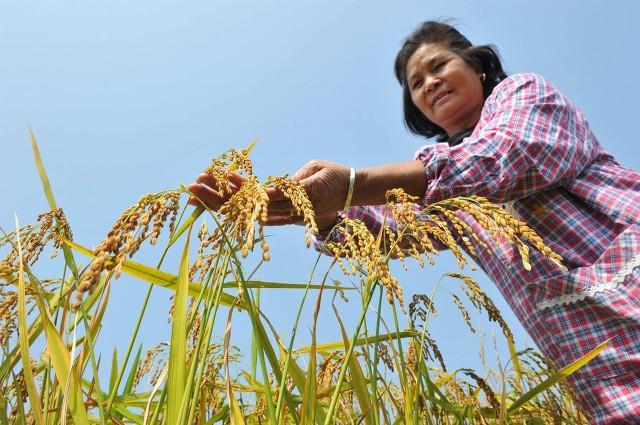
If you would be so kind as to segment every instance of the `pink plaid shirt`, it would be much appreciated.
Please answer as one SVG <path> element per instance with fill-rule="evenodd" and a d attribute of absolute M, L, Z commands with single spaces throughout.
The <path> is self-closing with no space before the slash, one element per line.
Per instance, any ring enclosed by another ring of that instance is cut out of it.
<path fill-rule="evenodd" d="M 605 423 L 616 418 L 621 421 L 640 418 L 640 266 L 640 173 L 623 167 L 601 147 L 580 110 L 545 79 L 535 74 L 515 74 L 502 81 L 485 101 L 481 117 L 472 134 L 457 146 L 451 147 L 445 143 L 424 146 L 414 155 L 424 163 L 428 185 L 422 205 L 458 196 L 479 195 L 501 204 L 535 230 L 553 250 L 563 257 L 568 273 L 532 249 L 532 271 L 523 269 L 517 249 L 508 244 L 496 244 L 467 213 L 457 212 L 493 250 L 478 249 L 477 263 L 497 285 L 519 319 L 543 352 L 561 367 L 581 356 L 607 338 L 615 338 L 604 352 L 570 379 L 580 396 L 583 407 L 593 416 L 595 423 Z M 363 220 L 373 232 L 379 230 L 385 206 L 351 207 L 339 215 Z M 317 246 L 321 247 L 326 235 L 318 235 Z M 332 233 L 328 240 L 340 242 Z"/>

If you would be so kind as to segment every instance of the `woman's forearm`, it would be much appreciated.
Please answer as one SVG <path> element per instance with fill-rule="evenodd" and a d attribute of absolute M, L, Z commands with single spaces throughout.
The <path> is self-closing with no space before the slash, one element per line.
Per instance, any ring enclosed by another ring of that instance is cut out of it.
<path fill-rule="evenodd" d="M 385 194 L 388 190 L 396 188 L 401 188 L 410 195 L 417 196 L 422 199 L 425 193 L 427 186 L 427 180 L 424 165 L 420 160 L 412 160 L 402 162 L 358 169 L 356 170 L 356 174 L 353 197 L 351 205 L 378 205 L 386 203 Z"/>

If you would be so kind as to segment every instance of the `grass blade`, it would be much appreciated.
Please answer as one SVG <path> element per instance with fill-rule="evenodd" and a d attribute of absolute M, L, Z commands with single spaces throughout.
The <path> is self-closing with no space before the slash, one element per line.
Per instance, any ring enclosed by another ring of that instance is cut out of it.
<path fill-rule="evenodd" d="M 18 335 L 21 358 L 24 374 L 24 378 L 31 409 L 33 412 L 35 421 L 37 425 L 44 425 L 44 419 L 42 415 L 42 405 L 37 391 L 31 366 L 31 358 L 29 350 L 30 345 L 28 336 L 27 321 L 26 294 L 26 287 L 24 277 L 24 267 L 21 242 L 19 232 L 19 224 L 17 214 L 15 217 L 16 231 L 19 259 L 18 288 Z"/>
<path fill-rule="evenodd" d="M 311 345 L 308 358 L 309 358 L 307 377 L 304 387 L 301 411 L 302 411 L 301 422 L 306 425 L 315 423 L 316 417 L 315 413 L 317 409 L 317 377 L 316 373 L 317 361 L 316 357 L 317 327 L 318 317 L 322 299 L 323 287 L 321 287 L 317 297 L 314 312 L 311 336 Z"/>
<path fill-rule="evenodd" d="M 340 370 L 336 383 L 335 389 L 331 397 L 324 425 L 328 425 L 335 422 L 335 418 L 334 416 L 341 387 L 344 381 L 348 362 L 353 354 L 354 349 L 358 340 L 358 336 L 362 327 L 366 314 L 369 305 L 377 283 L 367 280 L 366 286 L 367 288 L 366 295 L 360 315 L 353 336 L 345 353 L 345 361 Z"/>
<path fill-rule="evenodd" d="M 82 425 L 89 424 L 87 412 L 82 398 L 82 394 L 80 384 L 74 367 L 72 368 L 70 356 L 66 346 L 50 317 L 48 309 L 40 294 L 35 293 L 34 297 L 40 311 L 40 317 L 45 334 L 47 343 L 47 348 L 57 377 L 63 390 L 69 388 L 69 406 L 72 415 L 76 423 Z"/>
<path fill-rule="evenodd" d="M 514 370 L 516 374 L 514 381 L 514 386 L 519 395 L 522 390 L 522 385 L 521 387 L 522 379 L 522 366 L 518 357 L 518 354 L 512 337 L 507 337 L 508 349 L 509 349 L 510 357 L 513 363 Z"/>
<path fill-rule="evenodd" d="M 401 331 L 399 332 L 395 332 L 362 338 L 357 339 L 354 345 L 358 346 L 371 344 L 376 342 L 391 341 L 400 338 L 400 339 L 416 337 L 420 335 L 417 331 Z M 316 349 L 319 352 L 341 350 L 345 348 L 344 341 L 334 341 L 325 343 L 317 344 Z M 293 351 L 294 354 L 300 354 L 309 353 L 311 346 L 305 346 Z"/>
<path fill-rule="evenodd" d="M 307 368 L 307 376 L 302 396 L 301 417 L 300 423 L 306 425 L 311 425 L 315 423 L 316 395 L 317 386 L 316 383 L 316 364 L 315 337 L 315 331 L 312 335 L 312 340 L 311 349 L 309 353 L 309 360 Z"/>
<path fill-rule="evenodd" d="M 177 286 L 178 276 L 158 270 L 149 266 L 133 261 L 124 261 L 122 271 L 127 274 L 156 285 L 161 286 L 176 291 Z M 92 251 L 72 241 L 65 240 L 64 244 L 69 246 L 83 254 L 93 258 L 94 256 Z M 188 282 L 188 292 L 189 296 L 197 296 L 203 291 L 207 292 L 207 289 L 196 283 L 192 282 Z M 220 300 L 223 305 L 230 306 L 236 303 L 237 298 L 223 292 Z M 236 304 L 236 308 L 242 309 L 242 303 Z"/>
<path fill-rule="evenodd" d="M 205 209 L 202 205 L 198 205 L 189 217 L 182 224 L 174 233 L 171 237 L 168 244 L 170 246 L 178 240 L 187 229 L 189 229 L 205 210 Z"/>
<path fill-rule="evenodd" d="M 357 358 L 356 356 L 352 356 L 349 360 L 349 369 L 351 373 L 352 384 L 355 391 L 362 414 L 367 424 L 373 424 L 373 418 L 369 394 L 367 387 L 367 383 Z M 343 339 L 344 349 L 347 350 L 350 344 L 348 335 L 335 305 L 332 305 L 336 318 L 339 324 Z"/>
<path fill-rule="evenodd" d="M 34 158 L 35 164 L 40 177 L 43 189 L 50 208 L 55 211 L 58 208 L 54 197 L 50 182 L 46 173 L 36 140 L 35 135 L 30 127 L 29 130 Z M 75 277 L 78 277 L 78 270 L 71 250 L 67 247 L 63 245 L 62 247 L 65 261 Z"/>
<path fill-rule="evenodd" d="M 109 393 L 113 393 L 115 390 L 115 386 L 117 378 L 118 366 L 118 364 L 117 347 L 114 346 L 112 357 L 110 376 L 109 385 Z"/>
<path fill-rule="evenodd" d="M 96 385 L 97 389 L 95 392 L 98 410 L 101 424 L 105 424 L 106 422 L 104 410 L 104 393 L 101 388 L 98 369 L 99 369 L 100 359 L 96 360 L 94 352 L 94 337 L 96 334 L 91 329 L 90 325 L 87 320 L 86 315 L 82 314 L 82 318 L 86 329 L 88 329 L 86 336 L 87 343 L 86 348 L 82 351 L 88 351 L 89 355 L 88 355 L 91 365 L 93 376 L 93 380 L 92 385 Z M 95 323 L 100 323 L 102 315 Z M 102 304 L 106 307 L 106 302 Z"/>
<path fill-rule="evenodd" d="M 168 366 L 166 363 L 159 376 L 158 380 L 154 386 L 147 400 L 145 407 L 144 414 L 143 419 L 144 417 L 143 423 L 146 425 L 148 420 L 151 409 L 152 402 L 159 388 L 164 381 L 168 371 Z"/>
<path fill-rule="evenodd" d="M 581 358 L 576 360 L 560 370 L 550 377 L 526 393 L 512 404 L 507 410 L 507 414 L 509 415 L 514 413 L 531 399 L 540 393 L 546 390 L 558 382 L 580 369 L 599 354 L 609 343 L 611 339 L 607 339 Z"/>
<path fill-rule="evenodd" d="M 439 379 L 437 379 L 434 383 L 434 384 L 437 388 L 441 388 L 442 387 L 452 380 L 455 376 L 460 370 L 461 369 L 456 369 L 456 370 L 442 374 Z"/>
<path fill-rule="evenodd" d="M 131 365 L 129 374 L 125 383 L 125 386 L 123 391 L 123 395 L 128 395 L 132 393 L 133 388 L 133 384 L 136 374 L 140 360 L 142 351 L 142 343 L 137 352 Z"/>
<path fill-rule="evenodd" d="M 180 262 L 179 271 L 172 315 L 172 322 L 171 341 L 169 361 L 167 407 L 167 419 L 169 424 L 175 424 L 179 423 L 179 419 L 182 401 L 186 384 L 186 373 L 185 369 L 186 361 L 187 319 L 187 303 L 189 280 L 188 281 L 189 267 L 189 255 L 188 251 L 190 236 L 189 230 Z"/>
<path fill-rule="evenodd" d="M 354 290 L 354 288 L 330 285 L 310 284 L 284 283 L 280 282 L 262 281 L 249 280 L 245 282 L 247 288 L 258 289 L 318 289 L 318 290 L 324 287 L 324 289 L 335 289 Z M 234 281 L 223 283 L 225 288 L 238 288 L 238 282 Z"/>
<path fill-rule="evenodd" d="M 231 321 L 233 312 L 233 308 L 229 310 L 224 337 L 224 349 L 223 360 L 225 371 L 225 377 L 228 401 L 229 403 L 230 425 L 245 425 L 244 417 L 236 399 L 232 386 L 231 379 L 231 375 L 229 367 L 229 358 L 231 330 Z"/>

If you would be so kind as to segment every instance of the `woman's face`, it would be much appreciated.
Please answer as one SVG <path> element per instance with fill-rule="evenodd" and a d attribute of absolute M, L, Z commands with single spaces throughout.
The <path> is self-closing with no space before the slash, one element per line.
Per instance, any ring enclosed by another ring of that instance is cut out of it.
<path fill-rule="evenodd" d="M 407 63 L 406 70 L 407 83 L 413 103 L 433 123 L 444 129 L 449 136 L 474 126 L 479 120 L 484 101 L 482 83 L 479 73 L 459 56 L 446 48 L 443 44 L 423 44 L 412 54 Z"/>

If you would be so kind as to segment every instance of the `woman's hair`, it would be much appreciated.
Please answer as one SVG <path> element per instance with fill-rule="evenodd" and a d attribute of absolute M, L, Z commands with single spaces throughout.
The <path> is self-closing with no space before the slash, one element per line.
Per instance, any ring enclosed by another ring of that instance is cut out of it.
<path fill-rule="evenodd" d="M 403 104 L 405 125 L 411 132 L 428 138 L 437 137 L 437 142 L 443 142 L 447 140 L 448 136 L 445 130 L 431 122 L 414 104 L 411 98 L 410 89 L 406 79 L 406 68 L 408 60 L 418 48 L 424 44 L 435 43 L 440 43 L 459 56 L 467 63 L 479 72 L 483 72 L 486 76 L 483 82 L 483 95 L 485 100 L 491 93 L 496 85 L 506 77 L 496 48 L 489 45 L 473 46 L 469 40 L 452 26 L 445 23 L 434 21 L 426 21 L 407 37 L 395 60 L 395 74 L 403 90 Z"/>

